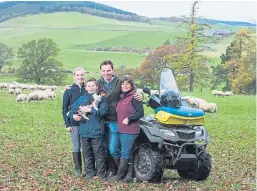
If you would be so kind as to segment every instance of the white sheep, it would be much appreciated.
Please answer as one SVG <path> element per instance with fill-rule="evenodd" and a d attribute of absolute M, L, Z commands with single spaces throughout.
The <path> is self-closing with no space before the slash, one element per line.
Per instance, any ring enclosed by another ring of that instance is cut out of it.
<path fill-rule="evenodd" d="M 15 95 L 17 95 L 21 94 L 21 89 L 17 88 L 15 90 Z"/>
<path fill-rule="evenodd" d="M 14 92 L 15 90 L 11 88 L 9 88 L 8 93 L 10 94 L 14 94 Z"/>
<path fill-rule="evenodd" d="M 21 102 L 27 102 L 28 100 L 28 96 L 25 94 L 21 94 L 19 95 L 18 95 L 16 99 L 16 103 Z"/>
<path fill-rule="evenodd" d="M 212 93 L 214 96 L 224 96 L 224 92 L 223 91 L 213 90 Z"/>
<path fill-rule="evenodd" d="M 233 93 L 230 91 L 228 91 L 224 93 L 224 96 L 233 96 Z"/>
<path fill-rule="evenodd" d="M 204 103 L 197 101 L 194 103 L 196 104 L 196 108 L 202 109 L 204 112 L 208 112 L 212 114 L 212 117 L 215 117 L 216 119 L 217 107 L 216 103 L 210 103 L 206 102 L 208 103 Z"/>

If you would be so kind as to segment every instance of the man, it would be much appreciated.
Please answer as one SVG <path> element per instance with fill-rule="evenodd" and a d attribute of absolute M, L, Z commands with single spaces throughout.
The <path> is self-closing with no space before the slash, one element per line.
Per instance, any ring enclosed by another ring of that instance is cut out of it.
<path fill-rule="evenodd" d="M 118 76 L 114 75 L 114 70 L 113 63 L 109 60 L 105 60 L 107 61 L 103 61 L 100 65 L 101 75 L 99 82 L 105 90 L 107 92 L 108 106 L 108 111 L 106 115 L 105 116 L 105 120 L 106 130 L 107 130 L 109 154 L 107 159 L 109 170 L 108 178 L 109 176 L 109 178 L 116 175 L 118 166 L 119 166 L 120 156 L 119 138 L 118 131 L 118 129 L 116 107 L 120 99 L 121 89 L 121 81 Z M 142 101 L 142 96 L 139 92 L 135 96 L 136 100 Z M 127 173 L 132 175 L 132 172 Z"/>

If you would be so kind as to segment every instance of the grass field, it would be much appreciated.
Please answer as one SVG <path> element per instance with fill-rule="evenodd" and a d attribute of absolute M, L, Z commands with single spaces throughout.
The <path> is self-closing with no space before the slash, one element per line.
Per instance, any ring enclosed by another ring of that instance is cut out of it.
<path fill-rule="evenodd" d="M 150 24 L 134 22 L 125 22 L 83 14 L 73 12 L 67 13 L 58 13 L 31 15 L 16 18 L 0 23 L 0 41 L 6 44 L 13 49 L 15 54 L 21 45 L 30 41 L 31 40 L 36 40 L 40 38 L 52 38 L 61 50 L 58 57 L 63 63 L 65 69 L 71 70 L 77 66 L 82 64 L 88 71 L 97 72 L 100 61 L 108 59 L 114 60 L 115 65 L 126 64 L 127 67 L 135 67 L 140 65 L 145 58 L 138 54 L 128 53 L 121 54 L 100 52 L 101 53 L 91 52 L 85 52 L 81 51 L 89 47 L 108 47 L 106 46 L 120 47 L 124 46 L 134 48 L 142 48 L 149 47 L 153 49 L 161 45 L 168 39 L 173 42 L 176 36 L 186 35 L 184 29 L 177 29 L 178 24 L 170 23 L 162 21 L 154 21 Z M 210 45 L 217 51 L 213 52 L 205 52 L 214 62 L 209 65 L 217 65 L 220 61 L 219 57 L 229 44 L 233 38 L 227 38 L 216 44 Z M 20 62 L 16 57 L 13 62 L 13 66 L 17 69 L 20 65 Z M 239 27 L 230 27 L 232 31 L 237 31 Z M 223 26 L 216 26 L 215 24 L 214 28 L 220 28 Z"/>
<path fill-rule="evenodd" d="M 76 179 L 73 175 L 73 167 L 71 155 L 71 142 L 63 124 L 61 113 L 62 101 L 62 87 L 57 88 L 57 99 L 25 104 L 15 104 L 15 96 L 9 96 L 6 90 L 0 90 L 1 107 L 0 116 L 0 190 L 109 190 L 198 190 L 223 190 L 229 191 L 234 190 L 239 191 L 244 190 L 246 191 L 255 190 L 256 186 L 255 182 L 256 168 L 256 137 L 255 133 L 256 121 L 255 96 L 242 96 L 236 95 L 232 97 L 223 98 L 219 97 L 213 97 L 208 91 L 204 94 L 196 93 L 190 95 L 199 97 L 218 104 L 217 119 L 212 119 L 211 115 L 206 115 L 205 126 L 208 130 L 211 137 L 211 143 L 207 148 L 212 157 L 213 164 L 211 173 L 207 180 L 202 182 L 197 182 L 181 179 L 175 171 L 166 170 L 162 184 L 140 183 L 117 183 L 101 182 L 97 180 L 86 182 L 82 179 Z M 146 109 L 146 114 L 152 113 L 150 109 Z M 189 94 L 182 91 L 184 96 Z"/>

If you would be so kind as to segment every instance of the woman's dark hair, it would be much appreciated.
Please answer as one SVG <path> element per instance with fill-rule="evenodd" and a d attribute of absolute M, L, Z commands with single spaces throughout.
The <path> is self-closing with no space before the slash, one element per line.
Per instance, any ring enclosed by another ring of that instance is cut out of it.
<path fill-rule="evenodd" d="M 134 82 L 134 81 L 131 75 L 124 75 L 119 79 L 121 79 L 121 83 L 124 83 L 125 81 L 129 83 L 131 86 L 133 91 L 134 90 L 136 89 Z"/>

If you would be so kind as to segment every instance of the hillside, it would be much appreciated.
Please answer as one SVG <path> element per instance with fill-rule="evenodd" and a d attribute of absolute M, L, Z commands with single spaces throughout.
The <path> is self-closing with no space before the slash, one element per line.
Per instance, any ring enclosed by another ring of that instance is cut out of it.
<path fill-rule="evenodd" d="M 33 14 L 21 16 L 11 19 L 5 21 L 0 23 L 0 42 L 4 43 L 13 49 L 15 54 L 21 45 L 35 39 L 44 38 L 52 38 L 61 50 L 59 54 L 58 59 L 63 63 L 65 70 L 71 70 L 77 66 L 83 66 L 93 75 L 98 75 L 99 67 L 99 63 L 104 60 L 109 59 L 114 62 L 116 68 L 123 66 L 130 68 L 138 67 L 144 60 L 147 54 L 140 54 L 140 50 L 147 50 L 148 52 L 163 44 L 167 39 L 172 43 L 176 37 L 185 35 L 185 31 L 176 27 L 180 24 L 176 22 L 171 23 L 166 21 L 153 20 L 151 24 L 147 23 L 137 22 L 119 21 L 115 19 L 106 18 L 75 12 L 57 12 L 59 13 L 37 14 Z M 215 49 L 215 51 L 206 51 L 203 53 L 211 59 L 210 65 L 216 65 L 220 63 L 220 56 L 225 50 L 234 36 L 230 36 L 209 45 Z M 224 29 L 236 32 L 243 27 L 238 27 L 219 25 L 212 25 L 212 29 Z M 114 49 L 120 49 L 122 48 L 127 50 L 136 49 L 136 52 L 122 52 L 112 51 Z M 20 62 L 15 56 L 12 67 L 19 68 Z M 105 49 L 110 51 L 95 51 Z"/>
<path fill-rule="evenodd" d="M 0 22 L 1 22 L 20 16 L 31 14 L 47 13 L 62 12 L 74 12 L 72 11 L 79 12 L 85 14 L 89 14 L 103 17 L 115 19 L 120 20 L 124 20 L 140 22 L 149 22 L 150 19 L 138 15 L 134 13 L 129 12 L 118 9 L 99 3 L 88 1 L 32 1 L 14 1 L 10 2 L 4 2 L 0 3 Z"/>

